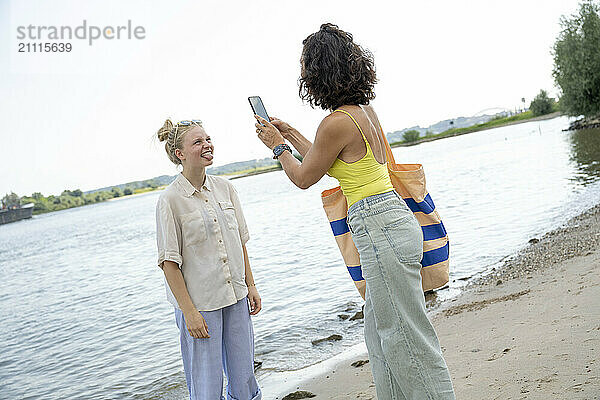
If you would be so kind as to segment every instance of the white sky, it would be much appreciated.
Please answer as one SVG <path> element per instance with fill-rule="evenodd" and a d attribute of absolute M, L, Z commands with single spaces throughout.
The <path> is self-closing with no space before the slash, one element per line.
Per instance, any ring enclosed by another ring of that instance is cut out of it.
<path fill-rule="evenodd" d="M 354 35 L 356 41 L 374 53 L 379 82 L 374 103 L 386 132 L 419 124 L 424 127 L 443 119 L 472 115 L 490 107 L 521 107 L 521 96 L 529 102 L 542 88 L 554 96 L 558 93 L 553 85 L 551 48 L 560 29 L 559 16 L 577 12 L 577 0 L 479 1 L 454 0 L 344 2 L 306 1 L 131 1 L 97 0 L 86 1 L 0 0 L 0 195 L 12 191 L 24 196 L 38 190 L 47 195 L 75 188 L 87 190 L 176 172 L 160 143 L 151 139 L 167 117 L 175 119 L 202 119 L 215 144 L 215 165 L 270 156 L 270 151 L 255 137 L 252 114 L 246 97 L 260 94 L 270 115 L 286 120 L 311 139 L 325 112 L 302 104 L 298 96 L 299 60 L 302 40 L 325 22 L 333 22 Z M 98 40 L 91 46 L 80 40 L 72 40 L 72 53 L 18 54 L 17 26 L 38 25 L 79 26 L 85 18 L 89 26 L 126 25 L 128 20 L 145 28 L 145 40 Z"/>

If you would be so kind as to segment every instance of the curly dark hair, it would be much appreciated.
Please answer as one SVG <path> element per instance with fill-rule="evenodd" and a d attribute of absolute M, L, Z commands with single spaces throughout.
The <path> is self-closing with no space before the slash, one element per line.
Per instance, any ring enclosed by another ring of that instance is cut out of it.
<path fill-rule="evenodd" d="M 377 81 L 374 62 L 372 53 L 353 42 L 353 35 L 330 23 L 326 23 L 321 26 L 319 31 L 312 34 L 302 41 L 303 49 L 301 59 L 301 75 L 299 79 L 299 94 L 302 100 L 308 102 L 312 107 L 318 106 L 326 110 L 334 110 L 343 105 L 365 105 L 375 98 L 374 86 Z"/>

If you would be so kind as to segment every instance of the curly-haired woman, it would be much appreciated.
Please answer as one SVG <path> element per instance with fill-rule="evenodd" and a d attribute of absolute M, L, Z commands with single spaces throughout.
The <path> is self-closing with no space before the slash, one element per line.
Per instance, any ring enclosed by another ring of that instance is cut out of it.
<path fill-rule="evenodd" d="M 422 231 L 414 215 L 392 186 L 387 170 L 384 138 L 379 134 L 380 124 L 376 113 L 369 104 L 375 97 L 373 89 L 376 82 L 374 62 L 371 53 L 354 43 L 352 35 L 331 24 L 323 24 L 319 30 L 303 40 L 299 96 L 310 104 L 332 112 L 320 122 L 313 144 L 287 123 L 277 119 L 268 122 L 257 115 L 257 134 L 264 144 L 273 150 L 290 180 L 304 190 L 319 181 L 326 173 L 338 179 L 349 206 L 348 221 L 359 254 L 366 283 L 365 306 L 365 337 L 378 399 L 455 399 L 450 377 L 434 328 L 427 317 L 421 283 Z M 289 141 L 303 157 L 302 163 L 294 157 L 284 139 Z"/>
<path fill-rule="evenodd" d="M 174 307 L 176 323 L 180 331 L 180 345 L 190 400 L 208 400 L 223 399 L 223 369 L 228 377 L 227 399 L 259 400 L 262 395 L 254 375 L 254 342 L 251 315 L 257 314 L 261 308 L 261 300 L 255 285 L 245 244 L 250 237 L 236 191 L 228 180 L 206 174 L 205 168 L 212 164 L 214 147 L 210 138 L 199 120 L 184 121 L 174 124 L 168 119 L 157 133 L 158 139 L 165 142 L 165 149 L 169 158 L 174 164 L 183 166 L 183 171 L 160 195 L 156 208 L 158 265 L 164 272 L 168 299 Z"/>

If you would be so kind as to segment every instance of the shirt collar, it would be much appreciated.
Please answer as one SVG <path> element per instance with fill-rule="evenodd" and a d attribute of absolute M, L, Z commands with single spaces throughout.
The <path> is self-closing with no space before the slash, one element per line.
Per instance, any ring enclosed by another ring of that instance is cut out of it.
<path fill-rule="evenodd" d="M 178 186 L 183 192 L 187 197 L 191 197 L 197 190 L 181 172 L 176 178 L 176 182 Z M 205 182 L 201 189 L 202 190 L 212 191 L 211 179 L 210 179 L 209 175 L 206 175 Z"/>

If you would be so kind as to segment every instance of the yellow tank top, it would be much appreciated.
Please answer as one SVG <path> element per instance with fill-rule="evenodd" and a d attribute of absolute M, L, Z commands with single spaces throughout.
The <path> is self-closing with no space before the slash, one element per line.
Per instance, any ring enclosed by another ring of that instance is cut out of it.
<path fill-rule="evenodd" d="M 347 163 L 337 158 L 328 171 L 329 175 L 337 179 L 339 182 L 343 193 L 347 199 L 348 207 L 360 200 L 369 196 L 388 192 L 394 190 L 394 188 L 390 180 L 386 163 L 381 164 L 376 160 L 371 148 L 362 130 L 357 122 L 350 113 L 338 109 L 333 112 L 341 112 L 349 116 L 354 122 L 358 128 L 366 145 L 366 153 L 364 157 L 357 161 L 352 163 Z"/>

